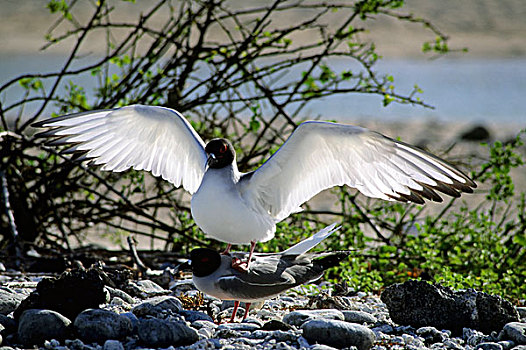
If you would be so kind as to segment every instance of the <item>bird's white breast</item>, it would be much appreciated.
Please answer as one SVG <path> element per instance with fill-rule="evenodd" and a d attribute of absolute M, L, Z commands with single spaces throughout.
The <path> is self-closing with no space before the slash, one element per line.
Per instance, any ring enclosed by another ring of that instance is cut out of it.
<path fill-rule="evenodd" d="M 208 169 L 197 192 L 192 197 L 191 206 L 192 216 L 197 224 L 208 236 L 224 242 L 235 244 L 248 244 L 252 241 L 266 241 L 273 237 L 275 230 L 275 223 L 273 218 L 250 207 L 240 194 L 237 184 L 239 173 L 230 166 L 219 169 Z"/>
<path fill-rule="evenodd" d="M 200 277 L 193 276 L 193 280 L 194 284 L 198 290 L 205 294 L 209 295 L 222 300 L 236 300 L 236 296 L 229 293 L 223 290 L 216 285 L 216 279 L 222 276 L 218 276 L 214 273 L 212 276 Z"/>

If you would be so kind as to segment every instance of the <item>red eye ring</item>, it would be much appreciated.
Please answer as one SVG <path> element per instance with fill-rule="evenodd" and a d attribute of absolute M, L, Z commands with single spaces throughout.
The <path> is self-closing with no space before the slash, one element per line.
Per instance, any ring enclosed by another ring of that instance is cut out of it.
<path fill-rule="evenodd" d="M 226 144 L 223 144 L 219 150 L 220 153 L 224 153 L 226 152 L 228 148 Z"/>

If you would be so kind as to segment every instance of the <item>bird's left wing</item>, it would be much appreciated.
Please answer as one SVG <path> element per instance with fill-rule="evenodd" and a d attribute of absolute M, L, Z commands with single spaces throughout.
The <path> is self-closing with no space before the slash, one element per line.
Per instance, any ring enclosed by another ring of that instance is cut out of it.
<path fill-rule="evenodd" d="M 115 109 L 92 111 L 48 119 L 34 124 L 33 127 L 50 128 L 36 136 L 56 138 L 48 144 L 72 146 L 64 152 L 83 152 L 81 159 L 89 159 L 95 164 L 103 165 L 102 170 L 108 170 L 117 172 L 132 168 L 136 170 L 147 170 L 178 186 L 182 185 L 190 193 L 196 192 L 201 182 L 206 166 L 206 155 L 203 141 L 190 124 L 180 113 L 170 108 L 139 105 L 133 105 Z"/>
<path fill-rule="evenodd" d="M 310 121 L 302 123 L 276 153 L 258 169 L 247 177 L 240 187 L 241 193 L 245 200 L 260 210 L 268 213 L 278 221 L 293 213 L 301 210 L 299 206 L 323 190 L 334 186 L 345 185 L 356 188 L 365 195 L 376 198 L 424 203 L 424 198 L 436 201 L 442 200 L 435 190 L 457 197 L 463 192 L 471 192 L 476 185 L 464 174 L 434 155 L 360 127 L 327 122 Z"/>
<path fill-rule="evenodd" d="M 231 295 L 236 295 L 235 299 L 243 301 L 248 300 L 258 300 L 270 298 L 296 285 L 294 280 L 290 279 L 290 280 L 280 282 L 267 280 L 253 281 L 249 281 L 239 276 L 227 276 L 219 278 L 216 282 L 217 287 L 222 290 Z"/>

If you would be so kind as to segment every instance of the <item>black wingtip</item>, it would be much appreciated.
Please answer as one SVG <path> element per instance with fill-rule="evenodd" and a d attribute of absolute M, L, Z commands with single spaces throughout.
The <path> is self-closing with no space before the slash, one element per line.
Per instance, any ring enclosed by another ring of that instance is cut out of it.
<path fill-rule="evenodd" d="M 36 133 L 34 136 L 34 137 L 39 138 L 44 138 L 57 137 L 56 133 L 60 128 L 50 128 L 50 129 Z M 64 136 L 66 136 L 65 134 Z"/>
<path fill-rule="evenodd" d="M 82 114 L 86 114 L 83 112 L 81 113 L 70 114 L 49 118 L 47 118 L 43 120 L 35 122 L 36 123 L 31 124 L 32 127 L 37 128 L 44 128 L 53 127 L 53 125 L 44 126 L 47 124 L 50 124 L 62 121 L 66 119 L 74 118 L 75 117 Z"/>
<path fill-rule="evenodd" d="M 79 163 L 86 161 L 92 162 L 95 158 L 94 157 L 90 157 L 86 154 L 89 152 L 76 152 L 78 153 L 73 153 L 73 154 L 70 159 L 72 161 Z M 89 162 L 88 164 L 90 164 Z"/>
<path fill-rule="evenodd" d="M 45 142 L 46 145 L 49 146 L 56 146 L 71 145 L 71 142 L 68 141 L 68 139 L 70 135 L 66 135 L 64 136 L 60 136 Z"/>
<path fill-rule="evenodd" d="M 31 127 L 36 128 L 41 128 L 45 127 L 43 125 L 47 123 L 49 119 L 46 119 L 46 120 L 35 122 L 30 125 Z"/>
<path fill-rule="evenodd" d="M 424 204 L 425 202 L 421 196 L 416 193 L 412 191 L 408 194 L 407 195 L 399 192 L 396 192 L 397 196 L 398 195 L 405 200 L 409 202 L 411 202 L 419 204 Z"/>

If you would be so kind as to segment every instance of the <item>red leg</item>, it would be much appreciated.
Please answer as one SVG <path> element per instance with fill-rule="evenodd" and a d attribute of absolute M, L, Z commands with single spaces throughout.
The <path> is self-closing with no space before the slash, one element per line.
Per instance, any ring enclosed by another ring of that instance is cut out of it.
<path fill-rule="evenodd" d="M 232 246 L 233 245 L 229 243 L 227 246 L 227 248 L 220 254 L 224 255 L 228 255 Z"/>
<path fill-rule="evenodd" d="M 243 318 L 244 321 L 247 317 L 249 313 L 249 308 L 250 310 L 251 303 L 245 303 L 245 312 Z"/>
<path fill-rule="evenodd" d="M 233 323 L 239 306 L 240 301 L 239 303 L 239 301 L 235 301 L 234 305 L 234 309 L 230 320 L 229 319 L 229 323 Z"/>
<path fill-rule="evenodd" d="M 247 260 L 248 261 L 243 261 L 243 262 L 238 259 L 232 259 L 232 265 L 231 263 L 232 268 L 236 269 L 241 272 L 248 272 L 249 266 L 255 247 L 256 241 L 251 241 L 251 246 L 249 256 Z"/>
<path fill-rule="evenodd" d="M 256 242 L 257 241 L 251 241 L 251 246 L 249 256 L 247 262 L 247 271 L 255 248 Z"/>

